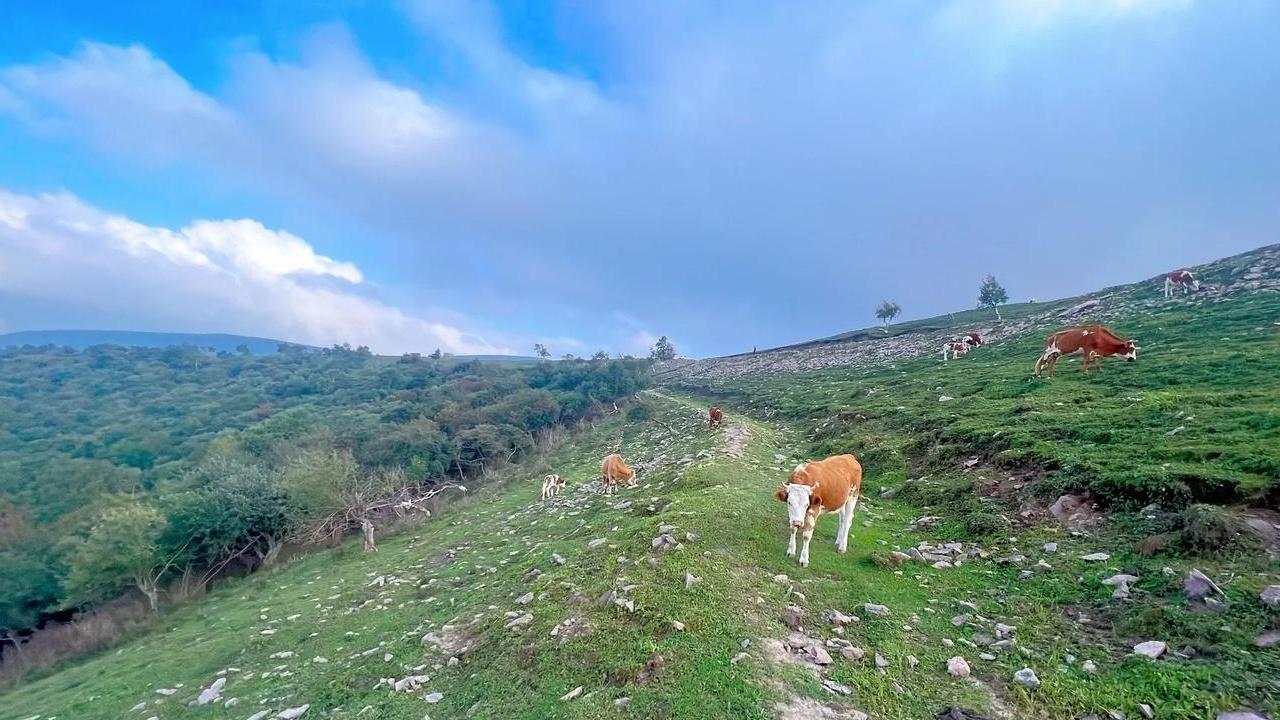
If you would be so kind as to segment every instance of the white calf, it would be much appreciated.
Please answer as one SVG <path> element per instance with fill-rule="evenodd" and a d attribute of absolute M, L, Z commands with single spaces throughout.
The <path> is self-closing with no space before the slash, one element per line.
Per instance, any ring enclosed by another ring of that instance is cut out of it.
<path fill-rule="evenodd" d="M 544 500 L 559 494 L 564 485 L 563 479 L 558 474 L 549 474 L 544 477 L 542 488 L 542 494 L 541 498 Z"/>

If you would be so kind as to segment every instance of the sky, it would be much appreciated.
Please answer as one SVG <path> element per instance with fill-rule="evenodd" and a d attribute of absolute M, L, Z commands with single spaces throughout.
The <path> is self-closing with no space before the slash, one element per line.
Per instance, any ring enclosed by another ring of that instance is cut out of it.
<path fill-rule="evenodd" d="M 682 355 L 711 356 L 800 341 L 874 324 L 874 306 L 892 298 L 910 319 L 974 306 L 982 276 L 993 272 L 1015 301 L 1064 297 L 1278 242 L 1280 201 L 1280 2 L 1253 0 L 894 0 L 859 2 L 487 2 L 483 0 L 146 2 L 118 3 L 18 0 L 0 7 L 0 331 L 78 328 L 239 333 L 313 344 L 367 344 L 377 352 L 531 353 L 534 342 L 560 354 L 645 354 L 659 335 L 670 335 Z"/>

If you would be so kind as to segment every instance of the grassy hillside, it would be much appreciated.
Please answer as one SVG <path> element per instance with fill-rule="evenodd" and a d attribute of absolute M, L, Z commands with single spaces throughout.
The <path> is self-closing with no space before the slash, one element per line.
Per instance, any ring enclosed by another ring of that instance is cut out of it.
<path fill-rule="evenodd" d="M 45 331 L 22 331 L 0 335 L 0 347 L 45 346 L 65 347 L 80 350 L 97 345 L 109 345 L 121 347 L 158 348 L 185 346 L 210 349 L 216 352 L 236 353 L 244 350 L 255 355 L 275 355 L 282 344 L 313 350 L 317 348 L 265 338 L 226 334 L 202 333 L 175 333 L 98 330 L 49 330 Z"/>
<path fill-rule="evenodd" d="M 200 603 L 181 608 L 133 641 L 0 697 L 0 718 L 240 718 L 310 704 L 306 717 L 671 718 L 861 717 L 919 719 L 954 704 L 1002 718 L 1064 718 L 1116 710 L 1136 718 L 1138 702 L 1152 705 L 1160 718 L 1203 718 L 1238 706 L 1280 711 L 1274 671 L 1279 651 L 1253 649 L 1249 639 L 1272 621 L 1256 599 L 1275 568 L 1249 559 L 1141 558 L 1115 542 L 1117 529 L 1072 534 L 1048 525 L 985 537 L 975 544 L 947 519 L 930 530 L 916 529 L 917 505 L 877 497 L 881 484 L 900 485 L 902 471 L 883 456 L 868 458 L 870 499 L 859 509 L 848 555 L 833 552 L 834 518 L 820 524 L 809 570 L 784 557 L 784 510 L 770 495 L 805 442 L 788 428 L 731 414 L 725 431 L 706 430 L 703 405 L 653 394 L 630 423 L 617 415 L 575 435 L 510 483 L 382 544 L 381 553 L 363 556 L 353 544 L 304 558 L 284 568 L 226 585 Z M 602 453 L 618 447 L 644 467 L 641 487 L 606 498 L 585 487 Z M 1221 614 L 1197 612 L 1176 600 L 1181 574 L 1193 564 L 1219 579 L 1226 593 Z M 894 567 L 889 550 L 964 538 L 957 568 Z M 782 643 L 790 636 L 794 645 L 843 639 L 866 654 L 856 661 L 830 646 L 831 662 L 822 669 L 806 663 Z M 1212 653 L 1152 661 L 1128 656 L 1132 643 L 1163 638 L 1181 653 L 1212 647 Z M 546 467 L 567 476 L 570 490 L 560 499 L 541 503 L 533 476 Z M 1123 569 L 1133 573 L 1135 602 L 1113 600 L 1101 580 Z M 220 700 L 204 708 L 187 705 L 219 676 L 227 679 Z M 790 633 L 778 618 L 789 604 L 803 613 L 803 634 Z M 954 679 L 943 668 L 955 654 L 966 657 L 974 677 Z M 1033 692 L 1012 681 L 1020 669 L 1033 668 L 1043 685 Z M 823 615 L 832 608 L 861 618 L 838 631 Z M 994 646 L 997 622 L 1015 626 L 1010 647 Z M 386 683 L 426 675 L 415 689 L 398 693 Z M 663 550 L 653 544 L 664 529 L 681 545 Z M 1079 556 L 1109 550 L 1112 559 L 1092 564 Z M 1015 552 L 1030 558 L 1021 565 L 995 562 Z M 886 606 L 887 618 L 864 609 L 865 602 Z M 1050 565 L 1021 575 L 1038 558 Z"/>

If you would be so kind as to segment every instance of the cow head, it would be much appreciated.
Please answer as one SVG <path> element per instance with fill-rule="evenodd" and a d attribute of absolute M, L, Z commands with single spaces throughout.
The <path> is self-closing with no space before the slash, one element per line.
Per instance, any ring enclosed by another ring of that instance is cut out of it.
<path fill-rule="evenodd" d="M 1136 360 L 1138 348 L 1132 340 L 1130 340 L 1125 343 L 1123 355 L 1126 361 L 1132 362 Z"/>
<path fill-rule="evenodd" d="M 808 475 L 802 464 L 794 471 L 786 484 L 775 492 L 775 497 L 779 500 L 787 503 L 789 526 L 795 528 L 803 527 L 806 515 L 813 506 L 817 505 L 820 501 L 815 491 L 817 487 L 809 483 Z"/>

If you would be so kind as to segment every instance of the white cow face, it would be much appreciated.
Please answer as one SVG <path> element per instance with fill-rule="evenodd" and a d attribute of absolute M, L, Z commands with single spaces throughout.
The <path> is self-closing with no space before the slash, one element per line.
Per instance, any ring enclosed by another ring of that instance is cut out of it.
<path fill-rule="evenodd" d="M 797 482 L 797 480 L 808 480 L 803 463 L 795 470 L 786 484 L 775 493 L 776 498 L 787 503 L 788 509 L 788 518 L 789 526 L 793 528 L 800 528 L 804 526 L 806 515 L 818 499 L 813 492 L 815 488 L 806 482 Z"/>
<path fill-rule="evenodd" d="M 1125 352 L 1123 356 L 1127 361 L 1135 361 L 1137 357 L 1137 351 L 1138 349 L 1134 342 L 1130 341 L 1126 343 Z"/>

